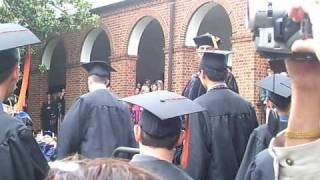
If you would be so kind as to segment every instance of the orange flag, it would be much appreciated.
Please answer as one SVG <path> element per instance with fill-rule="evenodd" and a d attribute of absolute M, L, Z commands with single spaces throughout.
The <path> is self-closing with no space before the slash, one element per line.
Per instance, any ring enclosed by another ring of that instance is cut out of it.
<path fill-rule="evenodd" d="M 20 93 L 17 104 L 16 105 L 16 109 L 17 111 L 21 111 L 24 109 L 22 108 L 26 106 L 26 95 L 29 83 L 29 80 L 31 68 L 31 64 L 32 58 L 30 50 L 30 45 L 27 49 L 27 51 L 24 60 L 24 65 L 23 74 L 22 85 L 20 91 Z"/>

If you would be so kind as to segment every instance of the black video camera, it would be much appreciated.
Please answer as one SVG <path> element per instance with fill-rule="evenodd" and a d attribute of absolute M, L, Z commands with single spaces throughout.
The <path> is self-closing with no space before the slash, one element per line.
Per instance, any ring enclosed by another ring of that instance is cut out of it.
<path fill-rule="evenodd" d="M 253 32 L 253 36 L 257 50 L 262 56 L 271 60 L 282 60 L 287 58 L 299 60 L 316 60 L 317 58 L 314 53 L 294 53 L 291 51 L 291 47 L 294 42 L 299 39 L 308 39 L 313 37 L 312 29 L 312 25 L 308 16 L 307 16 L 300 22 L 295 22 L 289 17 L 287 11 L 284 9 L 289 6 L 292 0 L 248 0 L 247 15 L 247 24 L 249 28 Z"/>

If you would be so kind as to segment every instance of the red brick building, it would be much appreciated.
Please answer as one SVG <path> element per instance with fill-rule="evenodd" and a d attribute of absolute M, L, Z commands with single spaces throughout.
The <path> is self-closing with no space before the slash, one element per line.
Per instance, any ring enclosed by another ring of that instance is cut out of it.
<path fill-rule="evenodd" d="M 104 60 L 110 62 L 117 72 L 111 74 L 111 89 L 121 97 L 133 94 L 136 83 L 148 79 L 155 80 L 164 79 L 165 88 L 180 93 L 191 75 L 197 71 L 199 62 L 192 39 L 198 35 L 209 32 L 223 37 L 223 48 L 232 50 L 232 68 L 240 89 L 240 94 L 255 105 L 259 110 L 258 103 L 259 89 L 255 86 L 255 82 L 265 76 L 267 72 L 267 63 L 261 59 L 255 51 L 250 32 L 246 28 L 246 0 L 128 0 L 92 10 L 101 16 L 101 23 L 99 27 L 84 30 L 80 32 L 66 33 L 61 36 L 49 38 L 43 43 L 33 61 L 28 103 L 30 112 L 35 122 L 36 127 L 40 127 L 39 117 L 41 104 L 46 98 L 46 92 L 51 88 L 65 86 L 67 94 L 66 99 L 68 108 L 76 97 L 87 92 L 87 85 L 86 74 L 81 68 L 79 64 L 93 60 Z M 48 73 L 39 73 L 38 64 L 43 64 L 48 68 Z M 262 118 L 260 113 L 258 118 Z"/>

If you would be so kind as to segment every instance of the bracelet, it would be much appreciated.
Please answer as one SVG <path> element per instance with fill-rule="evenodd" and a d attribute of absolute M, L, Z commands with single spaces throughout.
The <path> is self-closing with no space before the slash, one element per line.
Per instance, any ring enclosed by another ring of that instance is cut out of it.
<path fill-rule="evenodd" d="M 300 132 L 286 131 L 285 135 L 287 138 L 294 139 L 313 139 L 320 138 L 320 131 L 314 131 L 304 132 Z"/>

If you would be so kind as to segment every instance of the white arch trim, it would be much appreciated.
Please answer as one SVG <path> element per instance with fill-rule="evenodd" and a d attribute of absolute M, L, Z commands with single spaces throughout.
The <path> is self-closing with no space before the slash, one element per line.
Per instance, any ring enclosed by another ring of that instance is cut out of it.
<path fill-rule="evenodd" d="M 187 46 L 195 46 L 195 44 L 193 40 L 194 37 L 196 37 L 199 30 L 201 24 L 203 20 L 207 14 L 213 7 L 217 5 L 218 4 L 211 2 L 213 3 L 208 3 L 202 6 L 196 11 L 192 17 L 190 22 L 189 23 L 187 30 L 185 42 L 186 47 Z"/>
<path fill-rule="evenodd" d="M 82 63 L 86 63 L 90 62 L 91 53 L 93 48 L 93 46 L 96 40 L 99 35 L 99 34 L 103 32 L 103 29 L 99 28 L 94 28 L 96 29 L 91 30 L 88 34 L 83 44 L 81 52 L 80 61 Z"/>
<path fill-rule="evenodd" d="M 42 58 L 42 64 L 47 68 L 45 69 L 50 70 L 51 60 L 52 62 L 52 56 L 57 45 L 60 40 L 60 38 L 53 38 L 55 39 L 51 39 L 47 44 L 44 51 Z"/>
<path fill-rule="evenodd" d="M 128 47 L 128 55 L 131 55 L 138 56 L 138 50 L 141 38 L 142 35 L 145 29 L 152 20 L 154 20 L 154 18 L 149 16 L 142 18 L 136 25 L 133 30 L 130 37 Z"/>

